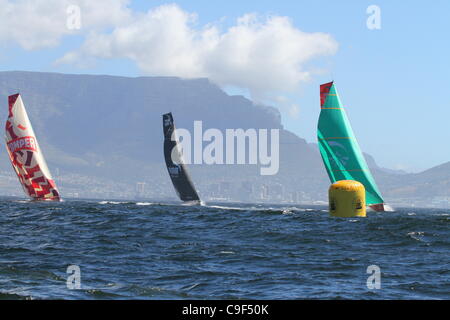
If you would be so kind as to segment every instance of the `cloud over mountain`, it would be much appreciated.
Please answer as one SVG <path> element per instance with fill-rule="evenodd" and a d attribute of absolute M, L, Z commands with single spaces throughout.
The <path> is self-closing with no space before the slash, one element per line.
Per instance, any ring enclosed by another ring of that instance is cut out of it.
<path fill-rule="evenodd" d="M 19 46 L 26 50 L 39 50 L 53 48 L 67 50 L 55 61 L 57 65 L 73 65 L 81 68 L 94 67 L 98 59 L 127 59 L 135 63 L 142 75 L 157 76 L 174 76 L 188 79 L 197 78 L 206 78 L 223 87 L 229 86 L 243 89 L 251 95 L 252 100 L 267 104 L 276 104 L 290 116 L 297 117 L 299 108 L 296 102 L 278 98 L 288 93 L 295 93 L 304 81 L 308 81 L 315 72 L 307 65 L 316 58 L 334 54 L 339 46 L 330 34 L 318 32 L 311 33 L 300 30 L 289 17 L 276 15 L 261 16 L 255 13 L 244 14 L 226 28 L 221 21 L 200 25 L 196 13 L 186 11 L 176 4 L 167 4 L 152 8 L 146 12 L 132 9 L 128 0 L 39 0 L 0 0 L 0 47 L 7 48 Z"/>
<path fill-rule="evenodd" d="M 255 14 L 247 14 L 237 19 L 236 24 L 224 31 L 214 23 L 199 28 L 196 23 L 196 15 L 185 11 L 175 4 L 158 6 L 144 14 L 136 12 L 130 22 L 117 27 L 110 33 L 90 33 L 81 47 L 77 50 L 68 53 L 58 62 L 63 63 L 82 63 L 91 58 L 128 58 L 135 62 L 144 74 L 153 75 L 175 76 L 185 78 L 206 77 L 223 86 L 229 85 L 249 89 L 254 99 L 263 98 L 267 92 L 283 90 L 288 91 L 295 90 L 300 83 L 309 79 L 311 72 L 305 67 L 305 63 L 318 56 L 335 54 L 338 44 L 330 35 L 323 33 L 307 33 L 296 28 L 288 17 L 276 16 L 259 17 Z"/>

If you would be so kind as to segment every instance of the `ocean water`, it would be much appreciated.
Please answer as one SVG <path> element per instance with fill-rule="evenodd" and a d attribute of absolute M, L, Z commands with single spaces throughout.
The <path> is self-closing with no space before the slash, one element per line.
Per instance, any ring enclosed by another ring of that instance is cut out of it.
<path fill-rule="evenodd" d="M 398 209 L 394 212 L 377 213 L 369 212 L 367 218 L 342 219 L 330 218 L 325 207 L 234 204 L 210 204 L 200 207 L 140 202 L 100 201 L 66 201 L 59 203 L 40 203 L 3 199 L 0 203 L 0 298 L 7 299 L 450 299 L 449 251 L 450 247 L 450 209 Z M 380 289 L 369 289 L 367 267 L 374 264 L 380 268 Z M 68 266 L 79 266 L 79 289 L 67 285 Z"/>

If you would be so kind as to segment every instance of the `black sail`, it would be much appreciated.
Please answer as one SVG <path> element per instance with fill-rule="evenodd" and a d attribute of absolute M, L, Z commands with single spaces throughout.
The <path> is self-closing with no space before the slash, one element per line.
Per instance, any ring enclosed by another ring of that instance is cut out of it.
<path fill-rule="evenodd" d="M 172 136 L 175 129 L 173 118 L 171 113 L 163 114 L 164 149 L 164 153 L 165 161 L 170 178 L 179 197 L 183 201 L 200 201 L 199 197 L 196 191 L 189 175 L 186 167 L 182 160 L 181 154 L 178 143 L 178 138 L 174 135 L 174 141 L 172 140 Z M 172 155 L 177 159 L 175 164 L 173 161 Z"/>

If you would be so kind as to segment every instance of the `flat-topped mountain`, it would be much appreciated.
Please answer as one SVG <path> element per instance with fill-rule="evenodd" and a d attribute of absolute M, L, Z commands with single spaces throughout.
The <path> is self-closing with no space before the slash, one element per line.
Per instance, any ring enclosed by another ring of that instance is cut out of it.
<path fill-rule="evenodd" d="M 283 128 L 280 115 L 276 108 L 256 104 L 243 96 L 230 96 L 207 79 L 186 80 L 172 77 L 141 77 L 133 78 L 97 75 L 72 75 L 66 74 L 12 71 L 0 73 L 0 118 L 7 119 L 7 95 L 21 92 L 29 116 L 50 168 L 63 195 L 88 197 L 129 198 L 137 195 L 147 198 L 174 198 L 175 194 L 164 166 L 163 154 L 162 113 L 172 112 L 177 127 L 192 130 L 194 121 L 202 120 L 204 130 L 209 128 L 226 129 L 280 129 L 280 168 L 278 174 L 271 176 L 261 176 L 258 165 L 190 165 L 191 174 L 198 189 L 204 197 L 256 201 L 302 201 L 325 200 L 329 183 L 317 147 Z M 365 155 L 381 189 L 386 195 L 400 198 L 415 197 L 421 194 L 418 190 L 428 183 L 435 185 L 437 190 L 430 192 L 429 196 L 445 194 L 443 190 L 448 189 L 448 163 L 419 174 L 401 174 L 378 167 L 372 157 Z M 22 195 L 5 151 L 0 156 L 0 167 L 3 178 L 0 184 L 0 192 L 9 195 Z M 144 182 L 145 186 L 136 188 L 138 182 Z"/>

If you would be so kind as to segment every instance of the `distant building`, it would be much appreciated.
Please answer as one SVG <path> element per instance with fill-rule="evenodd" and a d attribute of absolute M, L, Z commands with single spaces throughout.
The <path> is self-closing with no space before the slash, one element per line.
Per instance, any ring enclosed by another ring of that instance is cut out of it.
<path fill-rule="evenodd" d="M 282 201 L 284 198 L 284 188 L 282 184 L 276 183 L 271 186 L 271 191 L 270 196 L 271 200 Z"/>
<path fill-rule="evenodd" d="M 208 192 L 209 196 L 214 197 L 219 197 L 220 195 L 220 188 L 219 184 L 210 184 L 208 187 Z"/>
<path fill-rule="evenodd" d="M 140 199 L 145 197 L 145 189 L 146 183 L 144 182 L 137 182 L 136 184 L 135 193 L 135 197 L 136 199 Z"/>
<path fill-rule="evenodd" d="M 222 181 L 220 184 L 220 192 L 222 196 L 228 196 L 230 194 L 231 190 L 231 184 L 230 182 Z"/>
<path fill-rule="evenodd" d="M 236 189 L 236 193 L 235 197 L 240 200 L 247 201 L 254 200 L 254 195 L 253 184 L 249 181 L 243 181 L 240 187 Z"/>
<path fill-rule="evenodd" d="M 261 186 L 260 193 L 260 199 L 263 200 L 268 200 L 269 198 L 269 186 L 264 184 L 264 185 Z"/>

